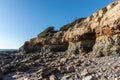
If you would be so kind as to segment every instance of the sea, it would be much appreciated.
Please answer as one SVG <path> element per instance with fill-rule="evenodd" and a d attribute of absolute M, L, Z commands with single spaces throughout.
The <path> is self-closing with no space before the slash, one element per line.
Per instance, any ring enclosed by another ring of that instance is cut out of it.
<path fill-rule="evenodd" d="M 0 51 L 18 51 L 18 49 L 0 49 Z"/>
<path fill-rule="evenodd" d="M 3 54 L 15 52 L 20 51 L 17 49 L 0 49 L 0 54 Z"/>

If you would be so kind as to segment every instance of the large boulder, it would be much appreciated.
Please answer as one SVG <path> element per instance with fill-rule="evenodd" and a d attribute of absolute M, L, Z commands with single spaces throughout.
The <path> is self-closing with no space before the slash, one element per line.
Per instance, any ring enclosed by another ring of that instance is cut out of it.
<path fill-rule="evenodd" d="M 96 39 L 96 42 L 93 48 L 93 52 L 94 56 L 102 56 L 115 55 L 119 56 L 120 54 L 120 34 L 115 34 L 117 35 L 106 36 L 102 36 Z"/>

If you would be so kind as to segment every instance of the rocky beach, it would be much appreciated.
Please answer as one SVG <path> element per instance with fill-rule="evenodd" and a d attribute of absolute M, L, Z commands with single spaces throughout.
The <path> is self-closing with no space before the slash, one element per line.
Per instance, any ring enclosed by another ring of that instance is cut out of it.
<path fill-rule="evenodd" d="M 61 27 L 60 29 L 56 31 L 53 26 L 51 26 L 46 29 L 42 32 L 37 35 L 38 36 L 27 41 L 19 48 L 19 51 L 14 52 L 10 53 L 6 52 L 8 54 L 0 54 L 0 80 L 120 80 L 120 0 L 115 0 L 114 2 L 105 7 L 100 9 L 87 18 L 81 18 L 77 19 L 74 21 Z"/>

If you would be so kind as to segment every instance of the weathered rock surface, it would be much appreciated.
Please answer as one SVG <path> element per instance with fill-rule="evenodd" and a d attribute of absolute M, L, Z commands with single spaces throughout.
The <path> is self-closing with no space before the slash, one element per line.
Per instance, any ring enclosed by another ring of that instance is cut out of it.
<path fill-rule="evenodd" d="M 120 13 L 120 0 L 116 0 L 116 1 L 110 4 L 106 7 L 99 10 L 89 17 L 87 18 L 82 18 L 78 19 L 71 23 L 63 26 L 60 30 L 56 31 L 55 31 L 53 27 L 49 27 L 35 38 L 34 38 L 29 41 L 25 42 L 25 44 L 20 48 L 20 52 L 13 54 L 6 56 L 1 57 L 1 64 L 0 66 L 2 71 L 5 76 L 5 80 L 17 80 L 120 80 Z"/>
<path fill-rule="evenodd" d="M 63 45 L 64 50 L 59 48 L 60 50 L 57 51 L 57 48 L 56 50 L 57 52 L 61 52 L 67 50 L 69 52 L 73 50 L 74 53 L 77 50 L 81 52 L 82 51 L 87 53 L 92 51 L 93 53 L 96 57 L 102 55 L 104 56 L 109 55 L 119 55 L 119 46 L 120 40 L 119 42 L 120 28 L 120 14 L 119 16 L 120 8 L 120 1 L 116 1 L 110 4 L 106 7 L 99 10 L 89 17 L 85 19 L 86 18 L 81 18 L 76 20 L 73 22 L 62 27 L 59 31 L 55 31 L 53 27 L 50 27 L 48 28 L 44 31 L 37 36 L 39 37 L 34 38 L 29 41 L 26 42 L 20 49 L 21 51 L 30 52 L 34 51 L 33 52 L 41 50 L 41 48 L 42 48 L 47 45 L 49 46 L 53 45 L 55 46 L 59 45 Z M 68 48 L 65 47 L 68 46 Z"/>

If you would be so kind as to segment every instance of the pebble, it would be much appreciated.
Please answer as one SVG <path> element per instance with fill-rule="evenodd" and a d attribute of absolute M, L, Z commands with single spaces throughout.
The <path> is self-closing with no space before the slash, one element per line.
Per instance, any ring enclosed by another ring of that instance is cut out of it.
<path fill-rule="evenodd" d="M 81 72 L 81 76 L 86 76 L 88 73 L 87 69 L 85 69 Z"/>
<path fill-rule="evenodd" d="M 50 80 L 57 80 L 55 76 L 56 75 L 51 75 L 49 79 Z"/>
<path fill-rule="evenodd" d="M 86 76 L 86 77 L 81 80 L 92 80 L 92 76 Z"/>

